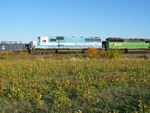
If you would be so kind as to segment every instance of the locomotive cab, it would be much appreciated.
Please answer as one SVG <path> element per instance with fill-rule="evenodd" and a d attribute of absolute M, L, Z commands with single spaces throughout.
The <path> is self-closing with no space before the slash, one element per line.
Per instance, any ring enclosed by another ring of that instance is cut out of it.
<path fill-rule="evenodd" d="M 40 45 L 44 45 L 48 44 L 48 37 L 38 37 L 38 44 Z"/>

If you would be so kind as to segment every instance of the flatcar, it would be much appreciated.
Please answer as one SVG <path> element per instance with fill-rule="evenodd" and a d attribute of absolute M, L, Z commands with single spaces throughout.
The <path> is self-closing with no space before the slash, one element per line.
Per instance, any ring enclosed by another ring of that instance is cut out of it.
<path fill-rule="evenodd" d="M 28 49 L 30 53 L 52 53 L 57 52 L 61 50 L 67 50 L 67 51 L 71 50 L 76 51 L 78 50 L 84 52 L 89 48 L 95 48 L 100 49 L 102 48 L 102 44 L 101 39 L 100 37 L 86 37 L 80 36 L 82 37 L 77 37 L 71 36 L 73 37 L 56 36 L 52 36 L 48 37 L 38 37 L 38 41 L 31 41 L 29 45 Z"/>
<path fill-rule="evenodd" d="M 128 39 L 118 38 L 110 37 L 105 40 L 107 41 L 103 41 L 103 48 L 107 49 L 106 50 L 110 49 L 121 50 L 125 50 L 125 52 L 128 52 L 128 50 L 139 50 L 146 49 L 150 49 L 150 39 L 134 39 L 132 38 Z"/>

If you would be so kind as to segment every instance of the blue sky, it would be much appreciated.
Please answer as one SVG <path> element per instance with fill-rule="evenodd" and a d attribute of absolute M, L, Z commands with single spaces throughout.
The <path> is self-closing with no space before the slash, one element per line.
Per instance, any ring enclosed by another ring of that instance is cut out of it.
<path fill-rule="evenodd" d="M 138 38 L 150 38 L 150 0 L 0 0 L 0 41 L 9 40 L 24 41 L 28 41 L 35 40 L 39 36 L 48 36 L 52 35 L 53 36 L 57 35 L 74 36 L 99 36 L 103 39 L 110 37 L 120 37 L 131 38 L 129 37 Z"/>

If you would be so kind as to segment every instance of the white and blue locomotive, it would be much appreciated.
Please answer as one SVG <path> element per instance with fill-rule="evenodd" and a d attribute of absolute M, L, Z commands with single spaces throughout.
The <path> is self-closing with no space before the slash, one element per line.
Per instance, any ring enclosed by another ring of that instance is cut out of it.
<path fill-rule="evenodd" d="M 98 37 L 86 37 L 80 36 L 82 37 L 77 37 L 71 36 L 73 37 L 56 36 L 51 36 L 49 37 L 38 37 L 38 41 L 31 41 L 29 45 L 29 46 L 28 50 L 29 48 L 30 53 L 49 53 L 58 52 L 60 50 L 81 50 L 83 52 L 87 50 L 89 48 L 94 48 L 101 49 L 102 47 L 101 39 Z"/>

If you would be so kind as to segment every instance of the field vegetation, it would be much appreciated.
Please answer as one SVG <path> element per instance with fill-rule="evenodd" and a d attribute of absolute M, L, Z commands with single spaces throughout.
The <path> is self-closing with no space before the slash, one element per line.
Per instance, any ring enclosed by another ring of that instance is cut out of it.
<path fill-rule="evenodd" d="M 87 54 L 72 54 L 41 55 L 15 54 L 1 54 L 0 57 L 0 112 L 5 113 L 24 113 L 28 112 L 53 113 L 94 113 L 92 112 L 101 113 L 124 113 L 122 112 L 131 113 L 129 112 L 138 113 L 150 113 L 150 59 L 129 59 L 121 58 L 120 54 L 116 52 L 110 52 L 104 53 L 94 52 L 90 53 L 91 49 Z"/>

